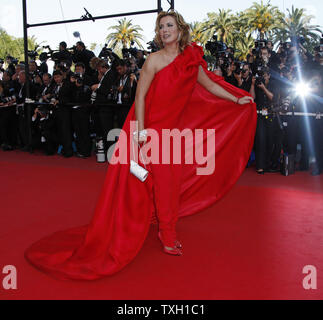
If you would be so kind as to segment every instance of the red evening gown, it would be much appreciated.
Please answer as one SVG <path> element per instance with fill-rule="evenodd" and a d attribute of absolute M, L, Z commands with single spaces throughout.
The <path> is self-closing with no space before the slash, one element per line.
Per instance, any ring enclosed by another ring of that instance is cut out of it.
<path fill-rule="evenodd" d="M 134 259 L 144 242 L 151 223 L 151 218 L 155 214 L 161 219 L 160 224 L 175 223 L 178 218 L 196 213 L 210 206 L 226 194 L 235 183 L 245 168 L 253 145 L 257 117 L 255 104 L 238 105 L 213 95 L 197 83 L 198 68 L 200 64 L 211 80 L 215 82 L 237 97 L 247 95 L 247 93 L 227 83 L 220 77 L 207 70 L 207 65 L 203 58 L 203 49 L 193 42 L 168 65 L 155 75 L 145 99 L 145 127 L 159 131 L 165 128 L 211 129 L 215 129 L 215 167 L 213 175 L 197 175 L 196 170 L 199 164 L 167 165 L 159 164 L 151 165 L 147 180 L 143 183 L 130 173 L 129 159 L 126 164 L 109 164 L 104 184 L 92 220 L 89 225 L 57 232 L 34 243 L 25 251 L 25 256 L 32 265 L 52 276 L 62 279 L 76 279 L 91 280 L 116 273 Z M 116 143 L 112 159 L 124 152 L 129 157 L 131 136 L 128 141 L 121 139 Z M 135 107 L 133 104 L 122 129 L 130 137 L 130 121 L 135 120 Z M 203 139 L 200 146 L 206 146 L 206 139 Z M 167 221 L 162 222 L 164 216 Z"/>

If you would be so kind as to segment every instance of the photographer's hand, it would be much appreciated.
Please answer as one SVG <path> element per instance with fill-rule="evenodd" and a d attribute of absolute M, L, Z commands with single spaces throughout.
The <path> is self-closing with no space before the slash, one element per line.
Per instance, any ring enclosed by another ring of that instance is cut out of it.
<path fill-rule="evenodd" d="M 232 66 L 231 63 L 227 69 L 227 75 L 228 77 L 232 75 L 233 69 L 232 71 Z"/>
<path fill-rule="evenodd" d="M 258 85 L 257 86 L 263 90 L 267 97 L 270 101 L 272 100 L 274 95 L 273 94 L 273 93 L 269 91 L 263 83 L 262 83 Z"/>
<path fill-rule="evenodd" d="M 249 92 L 254 99 L 256 98 L 255 90 L 255 86 L 256 78 L 255 76 L 252 76 L 251 84 Z"/>
<path fill-rule="evenodd" d="M 37 118 L 37 114 L 39 114 L 39 111 L 37 107 L 34 111 L 34 113 L 33 118 L 36 119 Z"/>
<path fill-rule="evenodd" d="M 239 74 L 234 73 L 234 76 L 238 83 L 238 86 L 241 87 L 242 83 L 242 77 L 241 73 Z"/>
<path fill-rule="evenodd" d="M 264 84 L 261 82 L 261 83 L 257 85 L 257 87 L 262 89 L 264 92 L 266 88 Z"/>
<path fill-rule="evenodd" d="M 91 90 L 93 91 L 96 91 L 98 88 L 99 84 L 95 84 L 91 86 Z"/>
<path fill-rule="evenodd" d="M 47 94 L 47 95 L 42 96 L 42 98 L 44 101 L 48 101 L 49 97 L 50 99 L 51 94 Z"/>
<path fill-rule="evenodd" d="M 137 78 L 135 74 L 133 73 L 131 73 L 130 76 L 130 82 L 132 87 L 134 81 L 137 81 Z"/>

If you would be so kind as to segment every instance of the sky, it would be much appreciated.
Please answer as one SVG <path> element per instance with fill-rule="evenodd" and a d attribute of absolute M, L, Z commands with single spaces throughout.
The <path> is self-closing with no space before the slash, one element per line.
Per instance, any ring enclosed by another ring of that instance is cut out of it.
<path fill-rule="evenodd" d="M 29 24 L 60 20 L 73 19 L 77 19 L 84 15 L 84 7 L 94 16 L 106 15 L 127 12 L 157 9 L 157 0 L 125 0 L 121 1 L 101 0 L 27 0 L 27 10 L 28 16 L 27 20 Z M 88 46 L 92 43 L 98 43 L 98 49 L 104 45 L 106 37 L 108 33 L 108 27 L 117 24 L 117 20 L 122 18 L 113 18 L 101 20 L 52 26 L 28 28 L 28 36 L 34 35 L 40 45 L 50 45 L 52 49 L 56 49 L 60 41 L 66 41 L 69 47 L 73 46 L 79 39 L 74 37 L 73 34 L 76 30 L 80 33 L 82 41 Z M 175 0 L 175 9 L 182 14 L 186 22 L 203 21 L 207 16 L 207 12 L 216 12 L 220 9 L 230 9 L 234 12 L 241 11 L 251 6 L 253 2 L 260 2 L 260 0 L 246 0 L 242 1 L 232 0 L 221 1 L 209 0 Z M 0 27 L 4 28 L 10 35 L 17 37 L 22 37 L 23 33 L 22 12 L 22 0 L 0 0 Z M 293 5 L 298 8 L 305 8 L 307 14 L 311 14 L 315 16 L 311 23 L 323 26 L 323 0 L 271 0 L 271 4 L 279 7 L 281 11 L 288 12 L 285 10 Z M 154 36 L 154 26 L 157 13 L 127 17 L 134 23 L 141 26 L 143 30 L 144 40 L 144 48 L 147 42 L 152 40 Z M 167 1 L 162 0 L 162 6 L 164 10 L 169 10 L 169 5 Z M 263 1 L 267 4 L 267 0 Z"/>

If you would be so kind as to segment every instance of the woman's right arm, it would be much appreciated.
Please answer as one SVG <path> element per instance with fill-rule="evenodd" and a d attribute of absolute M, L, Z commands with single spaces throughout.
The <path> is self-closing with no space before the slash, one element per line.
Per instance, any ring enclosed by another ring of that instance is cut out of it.
<path fill-rule="evenodd" d="M 137 86 L 135 100 L 135 111 L 136 119 L 138 122 L 138 130 L 140 131 L 145 128 L 144 120 L 145 112 L 145 98 L 151 83 L 155 75 L 156 71 L 154 62 L 154 58 L 151 53 L 146 60 L 140 72 L 140 77 Z"/>

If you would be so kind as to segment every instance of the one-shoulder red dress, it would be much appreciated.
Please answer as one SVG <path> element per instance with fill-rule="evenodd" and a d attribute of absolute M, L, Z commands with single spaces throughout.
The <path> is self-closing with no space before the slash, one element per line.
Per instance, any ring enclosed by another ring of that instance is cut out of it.
<path fill-rule="evenodd" d="M 161 217 L 170 212 L 177 218 L 197 213 L 213 204 L 227 193 L 237 180 L 245 168 L 253 145 L 257 119 L 255 103 L 239 105 L 213 95 L 197 82 L 198 71 L 200 64 L 209 78 L 237 97 L 246 96 L 246 92 L 231 85 L 222 78 L 207 70 L 207 65 L 203 57 L 203 48 L 191 42 L 174 60 L 155 75 L 145 99 L 145 127 L 154 129 L 158 132 L 165 129 L 214 129 L 214 173 L 207 175 L 197 175 L 196 170 L 199 165 L 196 161 L 171 166 L 163 164 L 152 164 L 147 180 L 142 182 L 130 173 L 130 162 L 109 164 L 105 181 L 92 220 L 89 225 L 57 232 L 34 243 L 25 251 L 25 256 L 32 265 L 52 276 L 62 279 L 76 279 L 91 280 L 116 273 L 134 259 L 144 242 L 154 214 Z M 115 146 L 112 161 L 123 152 L 130 158 L 130 142 L 120 138 Z M 130 137 L 130 122 L 136 120 L 135 108 L 133 104 L 122 129 Z M 200 143 L 202 147 L 206 147 L 207 139 L 203 138 Z"/>

